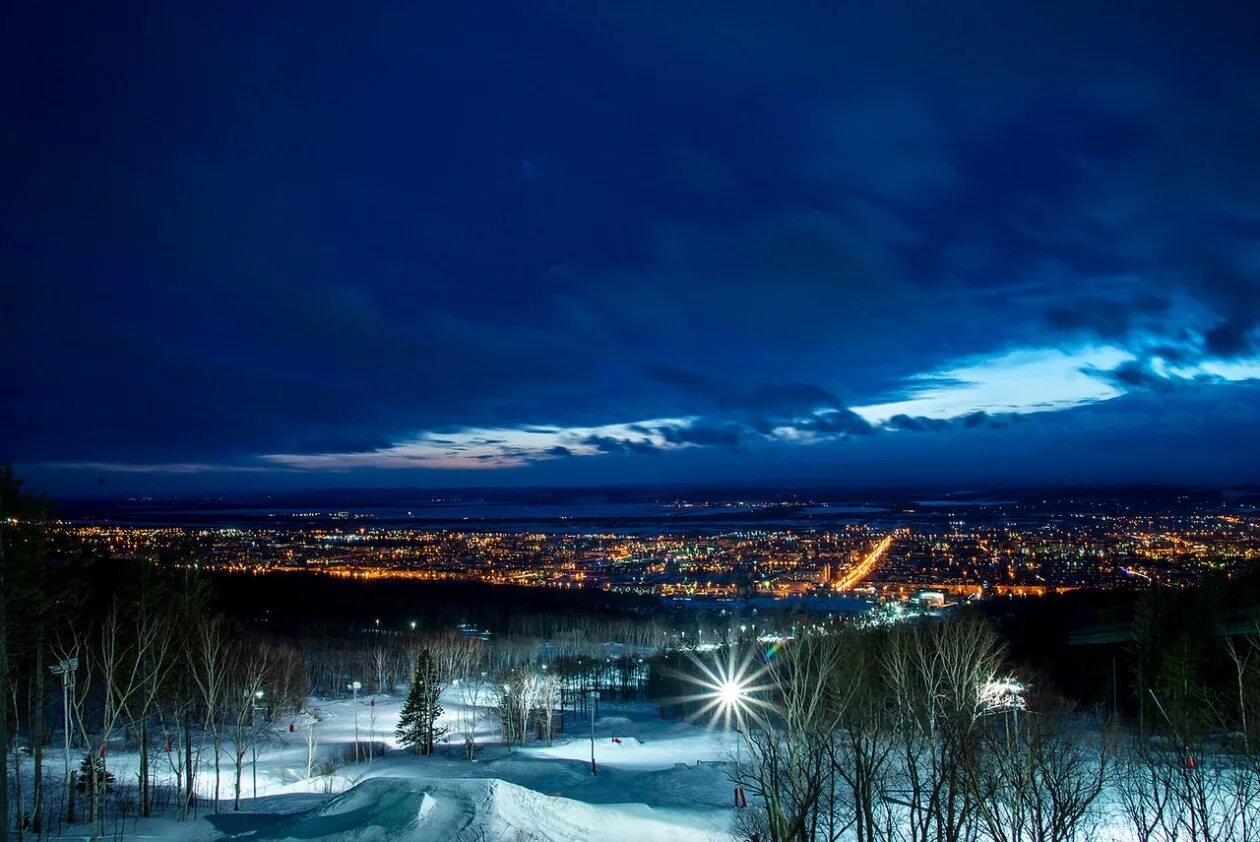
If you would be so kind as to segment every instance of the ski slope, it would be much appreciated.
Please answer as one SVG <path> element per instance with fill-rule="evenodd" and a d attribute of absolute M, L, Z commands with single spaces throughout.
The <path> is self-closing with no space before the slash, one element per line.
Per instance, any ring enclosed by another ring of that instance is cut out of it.
<path fill-rule="evenodd" d="M 345 754 L 354 741 L 356 711 L 360 741 L 384 742 L 390 749 L 372 761 L 342 765 L 330 774 L 307 777 L 306 730 L 300 718 L 278 722 L 259 745 L 256 767 L 247 759 L 243 774 L 241 811 L 232 811 L 233 771 L 227 745 L 222 759 L 220 813 L 212 812 L 213 759 L 208 747 L 200 762 L 200 816 L 183 823 L 170 818 L 129 819 L 119 828 L 111 821 L 107 834 L 129 840 L 394 840 L 422 842 L 429 840 L 542 840 L 546 842 L 649 840 L 664 842 L 719 842 L 730 839 L 732 789 L 724 764 L 738 751 L 737 735 L 682 722 L 659 720 L 656 707 L 647 704 L 603 705 L 594 725 L 597 775 L 590 774 L 591 720 L 569 717 L 568 732 L 556 735 L 551 746 L 539 741 L 509 750 L 497 742 L 494 722 L 486 716 L 478 725 L 478 758 L 472 762 L 463 759 L 457 718 L 466 711 L 457 699 L 442 698 L 445 713 L 439 722 L 452 730 L 430 757 L 420 757 L 398 747 L 393 736 L 403 699 L 361 696 L 357 706 L 350 700 L 311 700 L 318 709 L 316 760 Z M 138 763 L 136 755 L 112 750 L 108 765 L 119 781 L 133 780 Z M 155 762 L 159 786 L 167 784 L 163 761 Z"/>

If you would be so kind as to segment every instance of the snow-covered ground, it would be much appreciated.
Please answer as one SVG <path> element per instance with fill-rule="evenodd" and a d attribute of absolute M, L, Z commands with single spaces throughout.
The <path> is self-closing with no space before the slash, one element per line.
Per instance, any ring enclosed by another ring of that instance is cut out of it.
<path fill-rule="evenodd" d="M 496 722 L 484 716 L 477 728 L 478 758 L 473 763 L 463 760 L 459 719 L 464 710 L 458 699 L 444 696 L 441 723 L 451 729 L 432 757 L 421 757 L 399 748 L 393 736 L 403 699 L 360 696 L 357 706 L 350 700 L 312 700 L 318 710 L 316 766 L 327 756 L 343 757 L 354 742 L 356 708 L 360 741 L 383 741 L 391 750 L 369 762 L 343 764 L 330 774 L 307 777 L 306 729 L 300 716 L 279 722 L 259 743 L 256 770 L 246 756 L 240 812 L 232 812 L 233 768 L 228 744 L 222 762 L 221 813 L 214 815 L 207 794 L 213 790 L 213 765 L 208 746 L 198 787 L 203 796 L 197 820 L 183 822 L 162 818 L 126 822 L 123 839 L 367 840 L 697 840 L 729 840 L 733 793 L 723 765 L 737 749 L 737 735 L 677 721 L 661 721 L 653 704 L 602 704 L 594 729 L 598 776 L 590 773 L 590 720 L 569 717 L 567 733 L 555 735 L 552 746 L 536 741 L 509 751 L 497 742 Z M 134 780 L 137 757 L 114 752 L 108 765 L 119 781 Z M 167 778 L 164 758 L 155 758 L 159 785 Z M 255 770 L 258 796 L 253 798 Z"/>
<path fill-rule="evenodd" d="M 598 776 L 590 773 L 590 720 L 570 715 L 566 733 L 556 734 L 551 746 L 540 740 L 508 750 L 498 742 L 497 722 L 481 710 L 476 718 L 477 760 L 463 760 L 462 731 L 470 710 L 455 693 L 441 699 L 445 711 L 438 723 L 450 729 L 432 757 L 421 757 L 399 747 L 394 737 L 403 698 L 387 697 L 310 701 L 318 711 L 314 773 L 308 777 L 306 729 L 302 716 L 277 721 L 259 743 L 256 768 L 244 759 L 241 811 L 232 811 L 234 776 L 231 741 L 223 745 L 220 812 L 213 813 L 213 757 L 208 743 L 200 762 L 198 816 L 184 823 L 168 817 L 106 821 L 106 837 L 127 840 L 268 840 L 398 840 L 402 842 L 518 842 L 641 841 L 730 842 L 735 808 L 726 764 L 740 753 L 740 737 L 735 733 L 659 717 L 655 704 L 603 702 L 594 729 Z M 1132 830 L 1123 819 L 1114 786 L 1103 794 L 1101 822 L 1082 837 L 1110 842 L 1135 842 Z M 113 749 L 108 764 L 119 783 L 135 781 L 138 756 Z M 357 712 L 359 740 L 386 744 L 388 751 L 369 762 L 344 762 L 354 744 Z M 153 760 L 157 786 L 173 788 L 174 774 L 160 749 Z M 49 776 L 60 776 L 59 752 L 46 753 Z M 86 838 L 86 826 L 68 827 L 65 838 Z M 337 766 L 326 773 L 325 759 L 338 758 Z"/>

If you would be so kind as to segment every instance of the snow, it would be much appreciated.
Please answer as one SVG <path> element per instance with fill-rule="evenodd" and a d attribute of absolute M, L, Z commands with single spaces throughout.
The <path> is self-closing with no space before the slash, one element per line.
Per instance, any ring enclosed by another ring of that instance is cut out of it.
<path fill-rule="evenodd" d="M 597 775 L 591 775 L 591 722 L 569 714 L 566 733 L 556 735 L 551 746 L 540 740 L 508 749 L 498 743 L 494 719 L 482 716 L 477 727 L 478 757 L 471 763 L 463 758 L 460 718 L 469 713 L 457 696 L 444 696 L 441 724 L 451 729 L 429 758 L 399 748 L 393 736 L 403 698 L 360 695 L 357 708 L 351 700 L 310 700 L 318 710 L 314 776 L 307 778 L 306 728 L 301 715 L 278 722 L 259 744 L 256 769 L 246 754 L 240 812 L 231 811 L 234 774 L 228 743 L 222 757 L 220 814 L 210 812 L 214 760 L 207 744 L 199 772 L 200 817 L 183 823 L 170 818 L 126 820 L 119 838 L 210 840 L 236 838 L 255 840 L 556 840 L 657 840 L 673 842 L 713 842 L 730 839 L 732 786 L 727 779 L 725 763 L 738 747 L 738 735 L 675 720 L 661 720 L 654 705 L 602 703 L 594 726 Z M 319 762 L 330 756 L 343 757 L 354 744 L 356 711 L 360 741 L 385 743 L 390 751 L 370 762 L 344 763 L 329 775 L 319 775 Z M 135 781 L 137 755 L 112 749 L 108 765 L 119 781 Z M 154 761 L 159 786 L 173 785 L 174 778 L 163 752 Z M 60 764 L 51 756 L 49 774 L 57 774 Z M 252 797 L 257 772 L 257 798 Z"/>
<path fill-rule="evenodd" d="M 439 840 L 534 839 L 561 842 L 590 839 L 697 840 L 714 838 L 702 818 L 679 811 L 657 810 L 642 804 L 595 805 L 542 793 L 529 788 L 497 779 L 471 778 L 437 781 L 413 777 L 389 777 L 368 779 L 319 808 L 294 815 L 251 836 L 255 839 L 293 840 L 376 839 L 411 840 Z"/>
<path fill-rule="evenodd" d="M 277 722 L 258 746 L 256 799 L 248 754 L 242 776 L 241 812 L 232 812 L 233 769 L 230 742 L 223 753 L 220 813 L 212 813 L 213 757 L 208 744 L 199 764 L 199 816 L 183 823 L 167 817 L 107 823 L 107 835 L 124 840 L 188 840 L 194 842 L 235 839 L 263 842 L 313 841 L 474 842 L 541 840 L 548 842 L 722 842 L 731 840 L 733 786 L 727 777 L 727 765 L 740 749 L 740 736 L 696 723 L 661 719 L 655 704 L 602 702 L 593 729 L 598 775 L 591 775 L 591 721 L 569 714 L 566 733 L 556 735 L 551 746 L 540 740 L 509 749 L 499 744 L 494 720 L 482 714 L 476 728 L 477 760 L 463 760 L 461 721 L 469 712 L 456 693 L 441 698 L 445 712 L 438 723 L 451 729 L 431 757 L 420 757 L 397 746 L 394 736 L 403 698 L 361 695 L 357 706 L 349 699 L 310 701 L 318 709 L 316 771 L 308 779 L 306 731 L 302 715 Z M 388 751 L 369 762 L 343 763 L 329 775 L 319 774 L 319 763 L 329 756 L 344 757 L 354 742 L 357 711 L 359 740 L 386 744 Z M 1133 836 L 1108 792 L 1102 824 L 1090 837 L 1107 842 L 1132 842 Z M 134 781 L 139 758 L 111 746 L 108 766 L 120 782 Z M 158 786 L 172 786 L 173 776 L 160 751 L 154 762 Z M 59 755 L 48 754 L 48 774 L 60 774 Z M 85 838 L 87 829 L 81 825 L 66 832 L 69 838 Z"/>

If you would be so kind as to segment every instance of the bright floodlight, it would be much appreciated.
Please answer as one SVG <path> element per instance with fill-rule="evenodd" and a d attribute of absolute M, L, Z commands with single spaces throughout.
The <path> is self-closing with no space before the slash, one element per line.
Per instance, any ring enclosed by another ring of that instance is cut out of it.
<path fill-rule="evenodd" d="M 720 703 L 724 706 L 733 706 L 742 702 L 745 697 L 745 691 L 741 684 L 734 681 L 729 680 L 722 683 L 718 688 L 717 693 Z"/>
<path fill-rule="evenodd" d="M 764 698 L 772 687 L 767 683 L 760 683 L 765 676 L 765 668 L 753 647 L 746 647 L 742 659 L 737 660 L 737 653 L 732 650 L 724 663 L 715 663 L 690 654 L 695 673 L 681 676 L 697 687 L 698 692 L 681 698 L 680 702 L 701 702 L 700 715 L 708 720 L 710 726 L 720 723 L 727 728 L 734 727 L 742 729 L 748 720 L 757 718 L 771 707 Z"/>
<path fill-rule="evenodd" d="M 1024 695 L 1028 687 L 1010 678 L 990 678 L 979 690 L 979 707 L 982 713 L 989 713 L 1012 710 L 1026 710 L 1027 704 Z"/>

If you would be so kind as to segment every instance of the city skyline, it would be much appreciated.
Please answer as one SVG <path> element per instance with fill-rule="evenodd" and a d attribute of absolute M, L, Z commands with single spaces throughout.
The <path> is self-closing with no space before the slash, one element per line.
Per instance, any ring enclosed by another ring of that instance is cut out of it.
<path fill-rule="evenodd" d="M 201 490 L 740 483 L 939 488 L 1150 483 L 1230 486 L 1260 479 L 1260 148 L 1260 60 L 1252 16 L 1179 7 L 1003 9 L 968 3 L 906 11 L 722 6 L 594 8 L 559 3 L 381 11 L 171 9 L 17 10 L 16 90 L 5 153 L 14 171 L 0 243 L 7 292 L 0 455 L 35 487 L 57 494 L 162 494 Z"/>

